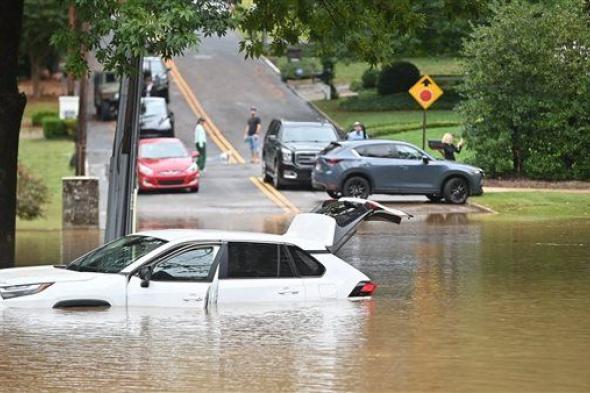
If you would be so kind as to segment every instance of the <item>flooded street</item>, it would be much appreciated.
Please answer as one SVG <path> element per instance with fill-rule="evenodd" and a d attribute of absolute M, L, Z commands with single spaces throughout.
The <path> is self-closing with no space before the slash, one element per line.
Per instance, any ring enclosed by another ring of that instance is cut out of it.
<path fill-rule="evenodd" d="M 167 309 L 47 310 L 0 310 L 0 392 L 43 391 L 220 391 L 260 392 L 264 391 L 485 392 L 590 392 L 590 221 L 510 222 L 462 215 L 433 215 L 397 226 L 378 223 L 365 224 L 339 255 L 380 284 L 373 301 L 324 303 L 301 306 L 272 306 L 224 307 L 208 312 Z M 280 218 L 252 221 L 262 231 L 281 232 L 285 222 Z M 208 227 L 221 227 L 223 222 L 202 222 Z M 21 265 L 34 263 L 23 258 Z"/>

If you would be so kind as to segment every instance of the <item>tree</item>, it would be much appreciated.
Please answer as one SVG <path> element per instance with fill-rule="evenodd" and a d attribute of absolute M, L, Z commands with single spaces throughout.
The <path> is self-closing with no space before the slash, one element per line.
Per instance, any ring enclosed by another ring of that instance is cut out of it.
<path fill-rule="evenodd" d="M 333 44 L 340 42 L 359 58 L 374 64 L 388 58 L 391 51 L 390 40 L 401 32 L 408 32 L 423 21 L 423 16 L 413 9 L 410 1 L 368 0 L 332 0 L 328 1 L 302 0 L 254 0 L 254 6 L 248 9 L 237 7 L 235 14 L 218 0 L 125 0 L 68 0 L 65 5 L 75 4 L 78 23 L 87 24 L 88 29 L 69 31 L 66 25 L 51 41 L 66 54 L 66 70 L 79 77 L 88 71 L 86 60 L 81 54 L 84 50 L 94 51 L 97 59 L 106 69 L 115 70 L 121 74 L 132 72 L 129 59 L 148 53 L 170 58 L 197 44 L 200 36 L 222 35 L 230 28 L 239 27 L 248 35 L 240 46 L 247 56 L 257 56 L 263 52 L 263 36 L 255 32 L 271 33 L 273 50 L 280 51 L 306 37 L 320 43 L 327 53 Z M 18 47 L 21 35 L 23 0 L 0 1 L 0 120 L 0 244 L 0 267 L 12 265 L 14 258 L 14 235 L 17 156 L 20 124 L 26 98 L 18 92 L 16 78 Z"/>
<path fill-rule="evenodd" d="M 465 118 L 465 135 L 470 148 L 475 151 L 474 162 L 493 175 L 508 173 L 515 175 L 549 179 L 590 178 L 590 164 L 587 159 L 590 152 L 590 42 L 590 19 L 579 1 L 562 1 L 552 5 L 533 4 L 521 0 L 502 6 L 495 6 L 489 25 L 477 27 L 465 45 L 465 78 L 462 92 L 465 98 L 460 108 Z"/>
<path fill-rule="evenodd" d="M 31 66 L 31 74 L 33 90 L 33 97 L 37 99 L 40 95 L 40 78 L 43 64 L 47 57 L 53 49 L 50 44 L 52 35 L 65 24 L 67 23 L 67 14 L 62 1 L 58 0 L 24 0 L 24 12 L 21 45 L 21 50 L 28 56 Z"/>

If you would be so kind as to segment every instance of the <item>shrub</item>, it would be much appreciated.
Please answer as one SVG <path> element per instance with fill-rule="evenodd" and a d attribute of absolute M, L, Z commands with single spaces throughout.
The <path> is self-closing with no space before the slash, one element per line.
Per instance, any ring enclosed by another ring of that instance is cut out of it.
<path fill-rule="evenodd" d="M 63 120 L 66 130 L 67 136 L 75 140 L 77 135 L 77 129 L 78 123 L 76 119 L 64 119 L 66 120 Z"/>
<path fill-rule="evenodd" d="M 385 95 L 406 92 L 420 79 L 420 73 L 418 69 L 414 64 L 407 62 L 397 62 L 382 68 L 377 81 L 377 90 L 380 95 Z"/>
<path fill-rule="evenodd" d="M 64 138 L 68 136 L 66 122 L 56 117 L 45 117 L 42 122 L 43 130 L 44 137 L 47 139 L 51 139 Z"/>
<path fill-rule="evenodd" d="M 349 89 L 352 91 L 356 92 L 361 91 L 363 87 L 361 82 L 357 80 L 353 80 L 350 84 Z"/>
<path fill-rule="evenodd" d="M 49 200 L 49 194 L 48 189 L 41 178 L 34 175 L 23 165 L 19 163 L 17 175 L 17 216 L 22 219 L 27 220 L 32 220 L 42 216 L 44 206 Z"/>
<path fill-rule="evenodd" d="M 38 111 L 33 113 L 31 116 L 32 125 L 35 126 L 42 126 L 42 122 L 44 118 L 49 117 L 58 117 L 58 113 L 53 111 L 44 110 L 42 111 Z"/>
<path fill-rule="evenodd" d="M 370 111 L 384 111 L 407 110 L 419 110 L 421 108 L 411 96 L 407 92 L 381 96 L 372 91 L 365 91 L 360 93 L 358 97 L 351 97 L 341 101 L 339 104 L 340 109 L 348 111 L 357 111 L 361 112 Z M 444 91 L 443 96 L 430 107 L 435 110 L 448 109 L 453 109 L 460 100 L 460 95 L 455 91 L 450 89 Z"/>
<path fill-rule="evenodd" d="M 362 80 L 362 87 L 366 89 L 373 88 L 377 87 L 377 83 L 380 71 L 374 68 L 368 68 L 363 72 L 361 80 Z"/>

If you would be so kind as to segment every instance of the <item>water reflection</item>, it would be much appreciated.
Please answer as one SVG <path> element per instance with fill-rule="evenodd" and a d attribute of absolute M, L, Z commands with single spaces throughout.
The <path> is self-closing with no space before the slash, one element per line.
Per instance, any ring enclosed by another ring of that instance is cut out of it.
<path fill-rule="evenodd" d="M 380 285 L 374 301 L 357 303 L 338 302 L 300 307 L 227 307 L 210 312 L 162 309 L 153 310 L 41 311 L 4 310 L 0 315 L 0 386 L 2 391 L 58 391 L 82 389 L 92 391 L 254 391 L 497 392 L 590 392 L 590 241 L 590 221 L 502 222 L 464 215 L 437 215 L 394 226 L 381 223 L 367 223 L 340 253 L 342 257 L 374 279 Z M 260 217 L 245 223 L 254 229 L 281 233 L 288 219 L 277 217 L 266 220 Z M 199 223 L 208 227 L 225 224 L 211 216 Z"/>

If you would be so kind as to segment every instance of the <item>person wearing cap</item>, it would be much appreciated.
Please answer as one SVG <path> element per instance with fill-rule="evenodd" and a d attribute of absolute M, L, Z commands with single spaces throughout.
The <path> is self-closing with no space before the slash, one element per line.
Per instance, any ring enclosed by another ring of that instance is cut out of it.
<path fill-rule="evenodd" d="M 367 136 L 365 128 L 360 122 L 356 121 L 353 125 L 353 130 L 349 132 L 347 136 L 347 140 L 351 141 L 355 141 L 368 139 Z"/>
<path fill-rule="evenodd" d="M 201 172 L 205 170 L 206 159 L 207 155 L 206 150 L 207 139 L 206 134 L 204 127 L 206 120 L 204 117 L 199 117 L 194 132 L 194 137 L 195 145 L 196 149 L 199 154 L 196 164 Z"/>
<path fill-rule="evenodd" d="M 261 126 L 261 120 L 257 115 L 257 111 L 256 107 L 250 107 L 250 117 L 248 118 L 246 127 L 244 133 L 245 140 L 249 145 L 251 153 L 251 163 L 257 163 L 260 161 L 259 156 L 259 137 Z"/>

